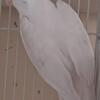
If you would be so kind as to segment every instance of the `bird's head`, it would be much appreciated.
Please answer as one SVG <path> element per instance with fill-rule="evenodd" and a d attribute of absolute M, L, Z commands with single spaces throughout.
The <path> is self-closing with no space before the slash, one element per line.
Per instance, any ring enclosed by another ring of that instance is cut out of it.
<path fill-rule="evenodd" d="M 12 5 L 12 0 L 5 0 L 6 6 L 8 6 L 8 7 Z"/>

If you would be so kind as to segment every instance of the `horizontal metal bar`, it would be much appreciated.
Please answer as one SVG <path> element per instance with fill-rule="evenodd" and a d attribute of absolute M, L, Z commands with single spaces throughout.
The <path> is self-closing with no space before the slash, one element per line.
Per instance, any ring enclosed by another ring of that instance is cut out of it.
<path fill-rule="evenodd" d="M 8 31 L 9 29 L 9 28 L 3 27 L 1 29 L 0 27 L 0 31 Z M 11 31 L 19 31 L 19 28 L 10 28 L 10 32 Z"/>
<path fill-rule="evenodd" d="M 11 31 L 19 31 L 21 29 L 17 28 L 10 28 Z M 0 31 L 7 31 L 9 29 L 5 27 L 6 28 L 2 27 L 4 28 L 0 28 Z M 96 35 L 96 33 L 87 33 L 90 35 Z"/>
<path fill-rule="evenodd" d="M 96 33 L 88 33 L 88 35 L 96 35 Z"/>

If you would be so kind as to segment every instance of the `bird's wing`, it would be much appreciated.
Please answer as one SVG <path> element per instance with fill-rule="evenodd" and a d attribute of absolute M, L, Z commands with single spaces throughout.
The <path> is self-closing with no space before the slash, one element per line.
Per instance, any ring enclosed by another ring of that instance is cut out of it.
<path fill-rule="evenodd" d="M 71 8 L 60 1 L 57 8 L 53 8 L 55 7 L 45 0 L 41 1 L 39 6 L 35 5 L 35 7 L 33 5 L 33 3 L 31 5 L 31 1 L 33 2 L 34 0 L 26 0 L 24 1 L 28 1 L 28 3 L 23 2 L 22 3 L 20 2 L 25 0 L 21 0 L 18 2 L 18 0 L 15 0 L 17 3 L 14 3 L 20 14 L 21 18 L 20 20 L 21 24 L 21 36 L 26 50 L 32 62 L 36 67 L 39 72 L 48 83 L 60 93 L 64 96 L 62 97 L 71 98 L 68 100 L 79 100 L 79 96 L 85 100 L 94 100 L 94 81 L 94 58 L 92 49 L 86 32 L 81 23 L 81 22 L 76 14 Z M 34 10 L 30 8 L 33 6 L 34 9 L 36 7 L 39 9 L 35 9 L 35 13 L 33 12 Z"/>
<path fill-rule="evenodd" d="M 54 38 L 49 37 L 49 36 L 46 32 L 45 36 L 40 35 L 42 36 L 34 35 L 33 32 L 34 32 L 32 23 L 29 22 L 27 18 L 26 18 L 23 23 L 24 25 L 23 32 L 27 32 L 25 33 L 21 33 L 21 36 L 26 50 L 28 55 L 32 62 L 35 66 L 39 73 L 47 83 L 53 87 L 61 96 L 65 98 L 69 98 L 69 100 L 74 100 L 73 98 L 79 99 L 79 97 L 83 98 L 83 100 L 88 100 L 89 97 L 89 100 L 94 100 L 94 86 L 93 82 L 94 78 L 88 79 L 90 78 L 89 76 L 85 77 L 86 73 L 88 75 L 89 71 L 92 71 L 91 70 L 92 64 L 91 59 L 93 57 L 88 57 L 88 55 L 86 59 L 86 55 L 85 53 L 83 57 L 81 52 L 81 56 L 78 58 L 75 58 L 75 56 L 78 56 L 77 51 L 77 50 L 80 46 L 81 45 L 76 45 L 76 42 L 74 45 L 76 46 L 73 48 L 66 44 L 68 43 L 65 43 L 64 45 L 65 39 L 63 43 L 62 41 L 60 42 L 55 41 Z M 87 48 L 86 50 L 86 45 L 82 44 L 85 51 L 87 54 L 88 49 L 90 50 L 90 48 Z M 88 68 L 88 72 L 86 68 L 85 71 L 85 73 L 82 68 L 84 68 L 85 64 Z M 93 71 L 89 73 L 92 75 L 94 73 Z M 82 49 L 79 49 L 78 53 L 80 54 L 80 50 Z M 88 63 L 91 64 L 91 66 L 89 65 L 88 64 Z M 90 60 L 90 61 L 87 62 L 87 60 Z M 41 31 L 44 32 L 45 34 L 45 31 Z M 84 57 L 85 57 L 85 59 L 83 59 Z M 90 54 L 92 55 L 91 52 Z M 79 68 L 77 68 L 78 66 Z M 88 83 L 89 81 L 89 85 Z M 27 33 L 28 32 L 30 33 Z M 69 47 L 66 47 L 67 46 Z M 90 83 L 91 82 L 93 83 Z"/>
<path fill-rule="evenodd" d="M 73 100 L 80 100 L 80 98 L 76 92 L 75 88 L 74 88 L 71 76 L 69 71 L 67 70 L 66 69 L 61 59 L 60 60 L 60 56 L 59 52 L 60 53 L 54 42 L 50 39 L 48 38 L 44 40 L 41 41 L 41 43 L 37 44 L 36 48 L 33 44 L 31 47 L 29 45 L 32 43 L 28 44 L 25 40 L 23 34 L 21 34 L 22 36 L 23 42 L 30 59 L 31 59 L 32 62 L 35 66 L 39 73 L 46 82 L 53 88 L 62 96 L 66 96 L 68 98 L 66 99 Z M 27 41 L 30 42 L 28 41 L 33 42 L 32 40 Z"/>

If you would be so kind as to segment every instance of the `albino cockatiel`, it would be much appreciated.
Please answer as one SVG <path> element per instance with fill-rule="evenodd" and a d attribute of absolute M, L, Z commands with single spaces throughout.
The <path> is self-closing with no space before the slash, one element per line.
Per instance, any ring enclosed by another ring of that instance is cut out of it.
<path fill-rule="evenodd" d="M 78 16 L 68 4 L 67 4 L 62 0 L 54 0 L 56 1 L 50 0 L 12 0 L 12 3 L 17 10 L 18 10 L 20 18 L 20 32 L 22 40 L 28 55 L 30 59 L 35 66 L 37 70 L 44 80 L 57 91 L 60 100 L 95 100 L 95 75 L 94 56 L 93 49 L 92 49 L 88 35 L 80 20 Z M 10 0 L 6 0 L 7 4 L 10 4 Z"/>

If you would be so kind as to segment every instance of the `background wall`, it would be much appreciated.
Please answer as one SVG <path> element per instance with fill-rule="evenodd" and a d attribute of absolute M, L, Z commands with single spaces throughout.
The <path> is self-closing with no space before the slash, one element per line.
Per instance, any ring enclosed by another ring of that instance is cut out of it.
<path fill-rule="evenodd" d="M 91 3 L 91 8 L 90 9 L 91 13 L 96 13 L 97 11 L 97 0 L 89 0 Z M 87 6 L 88 0 L 80 0 L 81 2 L 81 12 L 86 12 L 87 8 Z M 77 4 L 78 0 L 71 0 L 71 4 L 76 10 L 77 8 Z M 4 1 L 5 0 L 2 0 L 3 6 L 5 6 Z M 68 2 L 70 0 L 65 0 L 63 1 Z M 54 1 L 56 0 L 52 0 Z"/>
<path fill-rule="evenodd" d="M 91 4 L 90 2 L 90 11 L 92 14 L 96 14 L 97 10 L 97 0 L 90 0 Z M 88 4 L 87 6 L 88 0 L 80 0 L 81 2 L 80 6 L 81 4 L 81 11 L 82 13 L 86 13 L 87 9 Z M 72 5 L 73 5 L 76 10 L 77 8 L 77 1 L 79 0 L 72 0 Z"/>

